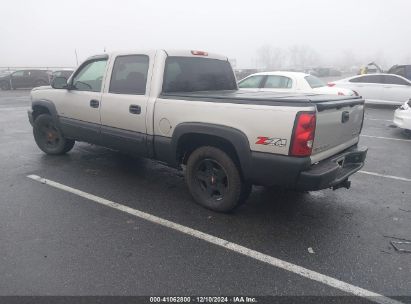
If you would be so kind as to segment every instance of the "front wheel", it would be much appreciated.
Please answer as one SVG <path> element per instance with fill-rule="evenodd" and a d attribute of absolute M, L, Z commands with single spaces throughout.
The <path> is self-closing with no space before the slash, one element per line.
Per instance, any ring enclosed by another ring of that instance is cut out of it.
<path fill-rule="evenodd" d="M 10 84 L 8 82 L 4 81 L 0 83 L 0 86 L 1 90 L 10 90 Z"/>
<path fill-rule="evenodd" d="M 55 123 L 52 117 L 48 114 L 40 114 L 35 120 L 33 126 L 33 133 L 36 143 L 41 150 L 46 153 L 52 155 L 60 155 L 65 153 L 69 151 L 74 147 L 75 141 L 64 137 L 61 131 Z"/>
<path fill-rule="evenodd" d="M 227 212 L 231 211 L 241 204 L 247 198 L 250 189 L 249 185 L 243 182 L 238 168 L 229 155 L 223 151 L 217 148 L 209 146 L 205 146 L 199 148 L 192 152 L 188 159 L 186 169 L 186 182 L 190 192 L 196 202 L 206 208 L 220 212 Z"/>

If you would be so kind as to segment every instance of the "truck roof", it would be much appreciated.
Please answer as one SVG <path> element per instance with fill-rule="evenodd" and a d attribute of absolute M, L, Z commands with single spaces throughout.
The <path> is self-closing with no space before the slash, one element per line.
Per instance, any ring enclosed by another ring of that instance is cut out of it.
<path fill-rule="evenodd" d="M 88 59 L 93 59 L 106 58 L 109 56 L 116 56 L 121 55 L 134 54 L 154 52 L 164 52 L 167 56 L 190 57 L 197 57 L 214 59 L 223 60 L 228 60 L 228 57 L 219 54 L 206 51 L 199 50 L 177 49 L 134 49 L 132 50 L 118 51 L 107 53 L 100 54 L 89 57 Z"/>

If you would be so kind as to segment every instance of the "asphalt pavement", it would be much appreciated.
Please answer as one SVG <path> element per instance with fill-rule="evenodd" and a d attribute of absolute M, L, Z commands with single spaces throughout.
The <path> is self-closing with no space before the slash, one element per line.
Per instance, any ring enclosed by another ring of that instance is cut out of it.
<path fill-rule="evenodd" d="M 397 252 L 389 242 L 401 239 L 411 240 L 411 138 L 399 129 L 392 126 L 393 108 L 367 108 L 360 144 L 369 147 L 367 162 L 363 170 L 352 177 L 352 188 L 304 193 L 255 187 L 247 203 L 232 214 L 220 214 L 206 210 L 194 203 L 187 191 L 182 173 L 150 160 L 135 158 L 107 149 L 84 143 L 76 143 L 75 148 L 66 155 L 55 157 L 46 155 L 37 148 L 27 116 L 30 101 L 28 90 L 0 91 L 0 285 L 0 295 L 220 295 L 343 296 L 351 294 L 323 283 L 274 266 L 203 240 L 97 203 L 92 200 L 28 179 L 27 175 L 36 175 L 94 195 L 245 247 L 255 251 L 388 297 L 401 297 L 402 302 L 411 304 L 411 253 Z"/>

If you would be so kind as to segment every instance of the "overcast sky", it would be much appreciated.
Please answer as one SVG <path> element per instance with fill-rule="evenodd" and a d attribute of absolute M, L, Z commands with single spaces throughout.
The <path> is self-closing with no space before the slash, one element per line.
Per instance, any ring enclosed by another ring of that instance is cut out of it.
<path fill-rule="evenodd" d="M 1 2 L 0 39 L 0 66 L 76 66 L 74 50 L 78 52 L 79 60 L 84 60 L 87 56 L 106 51 L 147 48 L 177 48 L 199 49 L 221 53 L 237 60 L 237 67 L 251 67 L 256 63 L 257 49 L 266 44 L 286 50 L 295 45 L 306 45 L 316 50 L 324 63 L 334 63 L 347 51 L 367 62 L 379 58 L 387 64 L 411 61 L 411 0 L 405 0 L 257 0 L 238 1 L 220 0 L 153 0 L 149 1 L 127 0 L 7 0 Z"/>

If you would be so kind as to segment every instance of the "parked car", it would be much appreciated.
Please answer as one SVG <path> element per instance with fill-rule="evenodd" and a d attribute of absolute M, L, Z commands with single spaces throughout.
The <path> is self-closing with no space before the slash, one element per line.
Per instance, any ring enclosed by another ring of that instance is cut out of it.
<path fill-rule="evenodd" d="M 57 70 L 53 71 L 50 78 L 50 82 L 52 82 L 55 77 L 66 77 L 64 78 L 69 79 L 72 74 L 75 71 L 73 70 L 66 69 L 64 70 Z"/>
<path fill-rule="evenodd" d="M 410 80 L 411 80 L 411 65 L 395 65 L 389 69 L 387 73 L 399 75 Z"/>
<path fill-rule="evenodd" d="M 0 70 L 0 78 L 11 74 L 11 73 L 15 71 L 13 70 Z"/>
<path fill-rule="evenodd" d="M 405 130 L 409 133 L 411 134 L 411 98 L 395 111 L 394 115 L 394 119 L 393 121 L 396 126 Z"/>
<path fill-rule="evenodd" d="M 404 100 L 411 98 L 411 81 L 399 75 L 379 73 L 380 74 L 370 74 L 351 77 L 328 83 L 330 87 L 336 86 L 350 89 L 355 91 L 364 98 L 366 103 L 378 104 L 401 105 L 403 104 Z"/>
<path fill-rule="evenodd" d="M 56 77 L 51 86 L 35 88 L 31 93 L 32 102 L 29 119 L 33 126 L 34 138 L 39 148 L 49 155 L 63 154 L 72 149 L 76 141 L 83 141 L 127 152 L 137 156 L 155 159 L 176 168 L 185 167 L 185 180 L 189 190 L 196 202 L 209 209 L 225 212 L 231 210 L 246 200 L 253 184 L 268 186 L 275 185 L 306 190 L 350 188 L 348 178 L 364 165 L 367 149 L 357 147 L 362 126 L 365 102 L 360 97 L 320 95 L 307 96 L 269 92 L 246 92 L 238 90 L 234 73 L 227 57 L 200 51 L 153 50 L 105 54 L 91 57 L 81 64 L 68 81 L 63 77 Z"/>
<path fill-rule="evenodd" d="M 4 76 L 0 78 L 0 89 L 5 90 L 23 88 L 31 88 L 50 84 L 50 72 L 45 70 L 37 70 L 31 69 L 33 70 L 19 70 Z"/>
<path fill-rule="evenodd" d="M 253 74 L 241 80 L 238 85 L 240 89 L 247 90 L 271 91 L 274 92 L 294 92 L 314 94 L 328 94 L 339 95 L 354 96 L 355 92 L 349 89 L 337 87 L 330 87 L 320 79 L 310 74 L 299 72 L 289 72 L 278 71 L 274 72 L 262 72 Z"/>

